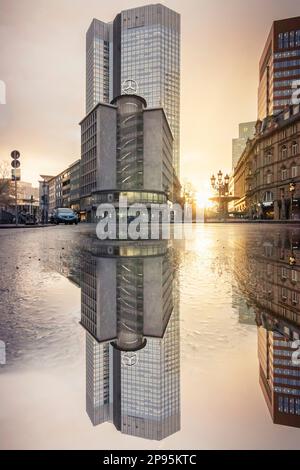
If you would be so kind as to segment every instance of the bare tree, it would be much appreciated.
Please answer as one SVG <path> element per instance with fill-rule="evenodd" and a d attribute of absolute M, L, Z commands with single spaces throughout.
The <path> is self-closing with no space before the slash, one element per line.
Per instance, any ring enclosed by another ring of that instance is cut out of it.
<path fill-rule="evenodd" d="M 5 161 L 0 161 L 0 207 L 7 207 L 12 202 L 13 194 L 11 181 L 10 176 L 10 171 L 9 162 Z"/>

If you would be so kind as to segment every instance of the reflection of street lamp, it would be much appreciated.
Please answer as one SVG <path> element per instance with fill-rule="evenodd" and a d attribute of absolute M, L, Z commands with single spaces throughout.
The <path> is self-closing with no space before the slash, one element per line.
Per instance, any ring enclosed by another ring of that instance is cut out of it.
<path fill-rule="evenodd" d="M 291 195 L 291 220 L 293 217 L 293 208 L 294 196 L 296 188 L 296 184 L 292 181 L 289 186 L 289 190 Z"/>

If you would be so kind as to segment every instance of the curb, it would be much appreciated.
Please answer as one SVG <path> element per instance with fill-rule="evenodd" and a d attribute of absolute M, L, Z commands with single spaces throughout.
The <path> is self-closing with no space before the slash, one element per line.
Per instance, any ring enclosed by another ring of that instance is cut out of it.
<path fill-rule="evenodd" d="M 55 226 L 51 224 L 41 225 L 19 225 L 17 226 L 13 224 L 5 224 L 1 225 L 0 223 L 0 230 L 3 229 L 22 229 L 27 228 L 25 229 L 36 228 L 44 228 L 53 226 Z"/>

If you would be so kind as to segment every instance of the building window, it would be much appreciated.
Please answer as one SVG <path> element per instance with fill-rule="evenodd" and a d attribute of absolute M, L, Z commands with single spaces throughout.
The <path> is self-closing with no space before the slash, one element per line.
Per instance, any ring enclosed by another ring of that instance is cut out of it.
<path fill-rule="evenodd" d="M 297 173 L 298 173 L 296 164 L 294 167 L 293 165 L 291 169 L 292 177 L 293 178 L 297 177 Z"/>
<path fill-rule="evenodd" d="M 281 180 L 283 181 L 287 179 L 288 177 L 288 173 L 287 168 L 286 170 L 285 168 L 281 170 Z"/>
<path fill-rule="evenodd" d="M 284 267 L 282 267 L 281 274 L 281 278 L 283 279 L 287 279 L 288 277 L 287 269 Z"/>
<path fill-rule="evenodd" d="M 264 195 L 264 202 L 272 202 L 274 201 L 273 194 L 271 191 L 266 191 Z"/>
<path fill-rule="evenodd" d="M 296 47 L 295 46 L 295 33 L 296 32 L 292 31 L 290 33 L 290 48 Z"/>
<path fill-rule="evenodd" d="M 288 294 L 288 293 L 286 288 L 282 288 L 282 298 L 283 300 L 287 300 Z"/>
<path fill-rule="evenodd" d="M 292 282 L 295 282 L 295 284 L 298 280 L 298 275 L 297 271 L 293 270 L 292 271 Z"/>
<path fill-rule="evenodd" d="M 271 184 L 272 182 L 272 175 L 273 174 L 269 173 L 267 175 L 267 184 Z"/>
<path fill-rule="evenodd" d="M 272 152 L 270 151 L 269 150 L 265 156 L 265 164 L 270 164 L 272 161 Z"/>
<path fill-rule="evenodd" d="M 291 129 L 291 134 L 296 134 L 297 132 L 297 126 L 298 125 L 294 124 Z"/>
<path fill-rule="evenodd" d="M 298 151 L 298 144 L 297 142 L 293 142 L 292 145 L 292 156 L 293 156 L 297 155 Z"/>
<path fill-rule="evenodd" d="M 283 47 L 287 49 L 289 48 L 289 32 L 285 32 L 284 35 L 284 42 Z"/>
<path fill-rule="evenodd" d="M 283 33 L 280 33 L 278 36 L 278 47 L 279 49 L 283 49 Z"/>
<path fill-rule="evenodd" d="M 287 158 L 287 147 L 284 145 L 281 150 L 281 158 L 283 159 Z"/>

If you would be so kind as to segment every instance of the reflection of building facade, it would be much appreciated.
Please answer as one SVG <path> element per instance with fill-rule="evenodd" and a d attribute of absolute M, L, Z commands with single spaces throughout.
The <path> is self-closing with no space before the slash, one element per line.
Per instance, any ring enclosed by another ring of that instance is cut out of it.
<path fill-rule="evenodd" d="M 141 203 L 148 205 L 166 203 L 168 199 L 172 199 L 173 187 L 173 171 L 172 158 L 173 136 L 164 112 L 162 108 L 147 108 L 145 100 L 137 95 L 123 95 L 113 100 L 111 105 L 100 103 L 89 113 L 81 123 L 82 146 L 81 167 L 81 209 L 87 213 L 87 220 L 95 220 L 97 207 L 101 203 L 106 203 L 118 205 L 121 196 L 127 197 L 128 204 Z"/>
<path fill-rule="evenodd" d="M 292 356 L 295 351 L 293 347 L 293 342 L 300 339 L 300 327 L 291 326 L 287 321 L 280 322 L 276 320 L 271 316 L 260 314 L 257 319 L 258 325 L 258 350 L 260 366 L 260 384 L 268 407 L 274 423 L 282 425 L 300 427 L 300 369 L 299 365 L 293 365 Z"/>
<path fill-rule="evenodd" d="M 258 351 L 260 367 L 260 383 L 263 393 L 274 423 L 290 426 L 300 427 L 300 366 L 293 362 L 293 354 L 298 348 L 293 348 L 293 342 L 300 339 L 300 243 L 299 232 L 288 228 L 284 234 L 278 235 L 261 234 L 254 240 L 245 243 L 239 255 L 239 270 L 237 274 L 240 287 L 248 300 L 254 306 L 256 313 L 256 321 L 258 328 Z"/>
<path fill-rule="evenodd" d="M 150 107 L 162 107 L 165 112 L 174 136 L 174 151 L 173 164 L 177 176 L 179 176 L 180 130 L 180 15 L 159 3 L 121 11 L 110 24 L 94 19 L 91 24 L 86 36 L 86 114 L 90 113 L 99 102 L 104 102 L 108 103 L 124 92 L 138 93 L 145 99 Z"/>
<path fill-rule="evenodd" d="M 259 66 L 258 116 L 261 120 L 270 115 L 275 114 L 283 110 L 285 106 L 290 104 L 293 90 L 293 82 L 300 79 L 300 17 L 295 17 L 274 22 L 263 51 Z"/>
<path fill-rule="evenodd" d="M 251 218 L 273 218 L 277 220 L 300 219 L 300 107 L 299 105 L 288 108 L 279 114 L 257 122 L 255 137 L 247 142 L 247 145 L 235 169 L 234 176 L 234 193 L 238 198 L 235 203 L 235 210 L 246 213 Z"/>
<path fill-rule="evenodd" d="M 114 245 L 97 247 L 93 254 L 86 258 L 82 271 L 81 287 L 82 291 L 82 324 L 86 330 L 86 371 L 87 413 L 95 426 L 109 420 L 123 433 L 150 439 L 160 440 L 180 430 L 180 371 L 179 348 L 179 318 L 178 301 L 174 300 L 172 259 L 166 245 L 162 242 L 149 243 L 134 245 Z"/>

